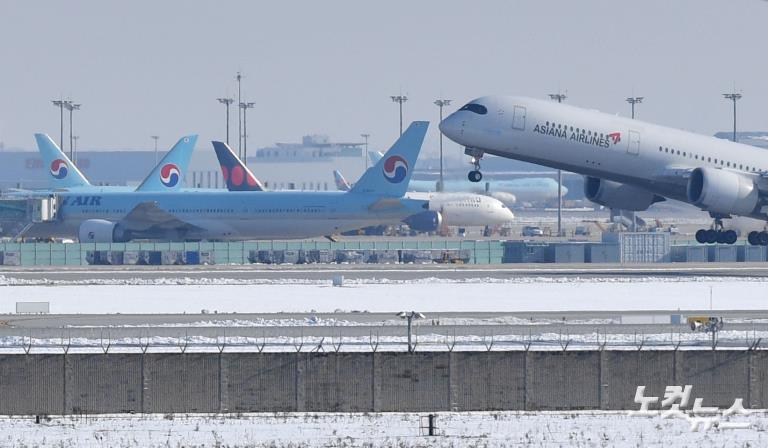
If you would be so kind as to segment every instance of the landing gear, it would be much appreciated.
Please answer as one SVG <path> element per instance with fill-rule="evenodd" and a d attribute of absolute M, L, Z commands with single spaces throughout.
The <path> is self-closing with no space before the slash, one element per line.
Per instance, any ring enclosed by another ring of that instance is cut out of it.
<path fill-rule="evenodd" d="M 719 216 L 715 216 L 712 228 L 708 229 L 700 229 L 695 233 L 696 241 L 702 244 L 734 244 L 738 238 L 738 234 L 733 230 L 724 230 L 723 222 L 722 221 L 723 217 Z M 766 235 L 767 239 L 768 242 L 768 235 Z"/>
<path fill-rule="evenodd" d="M 756 246 L 768 246 L 768 232 L 764 231 L 751 231 L 748 235 L 748 240 L 749 244 Z"/>
<path fill-rule="evenodd" d="M 472 156 L 471 162 L 475 168 L 468 173 L 468 180 L 471 182 L 476 183 L 481 181 L 483 177 L 480 168 L 480 162 L 485 152 L 476 148 L 471 148 L 467 147 L 465 150 L 465 154 Z"/>

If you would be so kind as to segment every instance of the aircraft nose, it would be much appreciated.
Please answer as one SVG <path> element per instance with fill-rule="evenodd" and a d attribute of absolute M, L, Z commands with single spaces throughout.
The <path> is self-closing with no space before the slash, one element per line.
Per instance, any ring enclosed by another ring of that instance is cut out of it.
<path fill-rule="evenodd" d="M 447 137 L 453 141 L 457 141 L 457 139 L 461 134 L 462 128 L 462 124 L 460 120 L 456 115 L 456 113 L 452 113 L 451 115 L 442 120 L 439 126 L 440 131 Z"/>

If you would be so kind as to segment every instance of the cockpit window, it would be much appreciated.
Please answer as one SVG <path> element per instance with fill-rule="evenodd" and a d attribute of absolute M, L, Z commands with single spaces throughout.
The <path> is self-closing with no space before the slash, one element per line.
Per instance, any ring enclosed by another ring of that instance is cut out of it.
<path fill-rule="evenodd" d="M 464 106 L 460 109 L 458 110 L 464 110 L 483 115 L 487 114 L 487 109 L 485 106 L 478 104 L 473 103 L 469 103 Z"/>

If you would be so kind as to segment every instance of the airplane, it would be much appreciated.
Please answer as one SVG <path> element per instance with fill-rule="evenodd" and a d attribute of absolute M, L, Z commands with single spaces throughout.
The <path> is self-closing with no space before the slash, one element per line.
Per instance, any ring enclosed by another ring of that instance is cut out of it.
<path fill-rule="evenodd" d="M 556 180 L 546 177 L 533 177 L 516 179 L 488 181 L 482 186 L 457 180 L 450 180 L 444 181 L 442 192 L 461 193 L 472 193 L 485 194 L 499 200 L 509 207 L 519 204 L 545 203 L 558 200 L 558 185 Z M 432 181 L 418 180 L 412 180 L 409 186 L 410 191 L 423 192 L 432 192 L 437 191 L 437 183 Z M 372 151 L 368 153 L 370 160 L 375 164 L 381 157 L 381 153 Z M 563 197 L 567 194 L 568 189 L 563 185 L 562 190 Z"/>
<path fill-rule="evenodd" d="M 329 237 L 342 232 L 380 224 L 396 223 L 417 213 L 428 210 L 428 201 L 408 199 L 404 196 L 428 126 L 428 122 L 413 122 L 387 153 L 382 161 L 369 169 L 349 192 L 301 192 L 291 191 L 233 192 L 217 190 L 142 191 L 58 192 L 59 204 L 56 220 L 35 225 L 29 231 L 28 236 L 42 235 L 51 237 L 77 235 L 80 242 L 97 243 L 124 242 L 139 239 L 181 241 L 196 240 L 293 239 L 323 236 Z"/>
<path fill-rule="evenodd" d="M 726 230 L 722 220 L 738 216 L 757 219 L 765 223 L 768 217 L 768 152 L 756 147 L 550 101 L 515 96 L 486 96 L 471 101 L 444 119 L 440 124 L 441 132 L 456 143 L 465 146 L 465 153 L 471 156 L 475 168 L 467 175 L 471 182 L 481 181 L 480 161 L 485 153 L 520 160 L 585 175 L 585 196 L 592 201 L 608 207 L 633 211 L 643 211 L 655 203 L 669 198 L 692 204 L 709 213 L 714 222 L 710 228 L 696 231 L 696 240 L 700 243 L 734 244 L 739 235 L 732 229 Z M 750 231 L 747 239 L 751 245 L 768 245 L 768 234 L 764 226 L 762 231 Z"/>
<path fill-rule="evenodd" d="M 408 191 L 405 196 L 414 199 L 428 200 L 429 204 L 429 210 L 439 212 L 443 225 L 448 226 L 468 227 L 473 226 L 490 226 L 511 223 L 514 219 L 514 215 L 504 203 L 492 197 L 470 193 L 453 193 L 419 192 Z M 347 191 L 352 188 L 339 170 L 334 170 L 334 176 L 338 190 Z M 412 225 L 413 230 L 420 230 Z M 413 217 L 413 221 L 417 221 L 417 217 Z"/>
<path fill-rule="evenodd" d="M 242 161 L 226 143 L 220 142 L 212 142 L 221 167 L 223 178 L 229 191 L 267 191 L 262 183 Z M 427 210 L 418 213 L 403 220 L 407 224 L 414 230 L 418 231 L 427 232 L 438 230 L 442 222 L 442 218 L 441 214 Z M 341 182 L 347 184 L 345 189 L 338 188 L 339 191 L 349 191 L 351 188 L 347 182 L 341 177 Z M 340 176 L 342 175 L 336 171 L 334 173 Z M 340 181 L 337 177 L 337 186 Z"/>
<path fill-rule="evenodd" d="M 43 160 L 43 166 L 48 168 L 48 189 L 34 190 L 18 189 L 8 190 L 3 193 L 15 196 L 39 196 L 61 191 L 82 192 L 137 191 L 177 191 L 183 188 L 182 176 L 186 173 L 197 139 L 196 135 L 182 137 L 166 154 L 157 166 L 149 174 L 136 189 L 123 186 L 94 186 L 77 167 L 47 134 L 37 133 L 35 137 L 38 149 Z"/>

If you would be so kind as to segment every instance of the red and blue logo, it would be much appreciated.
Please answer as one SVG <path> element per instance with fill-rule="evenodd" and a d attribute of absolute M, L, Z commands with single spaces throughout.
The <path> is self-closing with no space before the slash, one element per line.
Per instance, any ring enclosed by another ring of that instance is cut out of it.
<path fill-rule="evenodd" d="M 163 166 L 160 171 L 160 179 L 162 184 L 167 187 L 171 188 L 175 186 L 179 183 L 180 177 L 180 169 L 174 164 L 170 163 Z"/>
<path fill-rule="evenodd" d="M 400 156 L 394 155 L 389 157 L 384 161 L 383 172 L 385 179 L 391 183 L 400 183 L 405 179 L 408 173 L 408 164 L 406 160 Z"/>
<path fill-rule="evenodd" d="M 50 168 L 50 172 L 53 177 L 57 179 L 63 179 L 67 176 L 68 172 L 68 166 L 65 160 L 59 159 L 55 159 L 51 164 Z"/>

